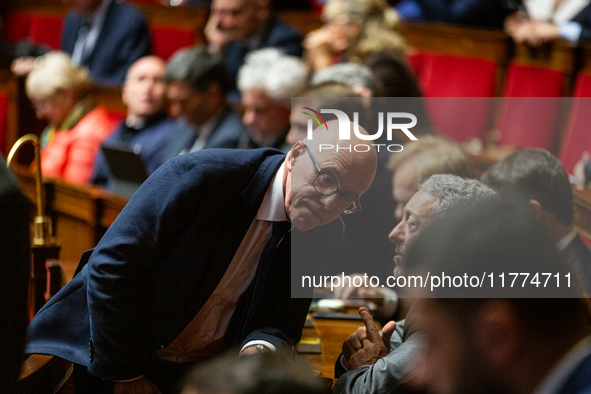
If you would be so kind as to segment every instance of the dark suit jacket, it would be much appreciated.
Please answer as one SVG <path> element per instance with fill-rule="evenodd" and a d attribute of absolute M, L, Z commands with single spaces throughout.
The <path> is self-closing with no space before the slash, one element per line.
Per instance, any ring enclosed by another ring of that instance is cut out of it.
<path fill-rule="evenodd" d="M 478 0 L 416 0 L 421 7 L 424 19 L 431 21 L 489 27 L 502 28 L 504 19 L 510 12 L 503 7 L 502 1 Z"/>
<path fill-rule="evenodd" d="M 221 117 L 217 124 L 212 131 L 203 149 L 216 148 L 220 148 L 233 149 L 237 147 L 241 137 L 245 131 L 239 114 L 228 108 Z M 195 138 L 195 133 L 190 125 L 185 122 L 179 121 L 174 129 L 173 129 L 164 152 L 164 161 L 177 156 L 184 149 L 190 148 Z"/>
<path fill-rule="evenodd" d="M 246 54 L 250 51 L 264 48 L 273 47 L 277 48 L 290 55 L 301 56 L 303 51 L 302 46 L 303 37 L 299 31 L 293 27 L 286 24 L 276 17 L 271 16 L 263 30 L 261 38 L 258 44 L 253 48 L 247 48 L 244 43 L 237 41 L 230 42 L 224 52 L 224 58 L 225 64 L 231 76 L 232 83 L 236 83 L 239 68 L 243 65 Z"/>
<path fill-rule="evenodd" d="M 0 250 L 0 261 L 2 268 L 0 275 L 0 315 L 2 319 L 0 326 L 0 393 L 12 393 L 15 389 L 15 384 L 21 367 L 22 353 L 25 342 L 25 334 L 28 321 L 28 311 L 27 302 L 30 265 L 29 222 L 31 205 L 28 199 L 19 189 L 16 180 L 0 155 L 0 242 L 2 246 Z"/>
<path fill-rule="evenodd" d="M 570 263 L 574 270 L 580 277 L 587 293 L 591 296 L 591 252 L 578 235 L 567 245 L 567 246 L 562 252 L 562 256 Z"/>
<path fill-rule="evenodd" d="M 140 187 L 101 240 L 90 257 L 88 252 L 82 257 L 80 273 L 40 310 L 29 326 L 27 352 L 52 354 L 86 366 L 91 374 L 113 380 L 127 379 L 142 375 L 154 352 L 172 342 L 195 316 L 218 284 L 257 212 L 275 172 L 286 156 L 274 149 L 255 150 L 207 150 L 180 156 L 164 164 Z M 226 337 L 227 347 L 256 339 L 266 340 L 281 348 L 295 345 L 299 340 L 310 300 L 290 297 L 290 259 L 291 237 L 286 236 L 269 263 L 268 280 L 264 281 L 261 296 L 255 300 L 248 319 L 243 319 L 249 303 L 249 291 L 242 297 L 232 318 Z M 250 327 L 242 327 L 244 320 L 252 322 Z"/>
<path fill-rule="evenodd" d="M 176 122 L 165 117 L 161 117 L 147 125 L 142 129 L 135 132 L 130 140 L 126 142 L 122 142 L 122 135 L 127 127 L 124 122 L 120 124 L 113 134 L 103 142 L 103 145 L 125 147 L 129 149 L 135 149 L 138 145 L 141 150 L 140 155 L 144 163 L 148 176 L 163 164 L 165 160 L 164 155 L 167 143 L 171 137 L 172 130 L 176 127 Z M 94 171 L 92 178 L 92 184 L 107 186 L 111 183 L 111 177 L 107 163 L 103 153 L 99 151 L 95 160 Z"/>
<path fill-rule="evenodd" d="M 582 41 L 591 41 L 591 5 L 587 5 L 574 19 L 573 17 L 573 22 L 577 22 L 577 23 L 581 24 L 582 28 L 580 39 Z"/>
<path fill-rule="evenodd" d="M 575 368 L 572 372 L 564 385 L 556 394 L 591 394 L 591 354 L 588 354 Z"/>
<path fill-rule="evenodd" d="M 100 84 L 121 85 L 124 81 L 127 70 L 136 60 L 151 53 L 151 47 L 150 36 L 146 21 L 140 11 L 130 5 L 113 0 L 109 6 L 102 29 L 92 52 L 82 64 L 89 68 L 93 81 Z M 67 14 L 64 24 L 62 40 L 62 50 L 72 56 L 79 31 L 82 24 L 82 18 L 71 12 Z"/>

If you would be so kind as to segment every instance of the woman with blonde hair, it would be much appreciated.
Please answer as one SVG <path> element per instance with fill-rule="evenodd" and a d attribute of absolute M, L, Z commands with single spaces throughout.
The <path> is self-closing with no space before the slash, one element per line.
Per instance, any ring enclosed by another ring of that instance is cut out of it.
<path fill-rule="evenodd" d="M 96 155 L 103 140 L 107 138 L 116 126 L 116 119 L 109 115 L 105 108 L 95 106 L 90 96 L 91 85 L 87 69 L 74 67 L 70 58 L 66 53 L 53 51 L 36 60 L 35 69 L 28 75 L 25 85 L 26 92 L 35 110 L 37 118 L 47 120 L 49 124 L 41 136 L 41 162 L 43 174 L 47 176 L 61 178 L 67 182 L 82 184 L 89 182 Z"/>
<path fill-rule="evenodd" d="M 324 26 L 308 34 L 305 39 L 306 59 L 312 71 L 316 71 L 342 61 L 361 62 L 368 54 L 385 51 L 395 51 L 404 53 L 406 46 L 403 38 L 397 31 L 399 20 L 398 13 L 384 0 L 328 0 L 323 10 L 322 15 Z"/>

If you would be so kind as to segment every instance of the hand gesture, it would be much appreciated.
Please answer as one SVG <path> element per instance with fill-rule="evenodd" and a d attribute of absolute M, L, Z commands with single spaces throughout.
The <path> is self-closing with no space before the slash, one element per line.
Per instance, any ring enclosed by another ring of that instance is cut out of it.
<path fill-rule="evenodd" d="M 342 351 L 345 362 L 350 369 L 354 369 L 364 365 L 370 365 L 374 364 L 389 353 L 390 347 L 390 339 L 396 327 L 396 323 L 392 320 L 384 326 L 381 335 L 368 310 L 363 307 L 359 309 L 359 313 L 364 323 L 364 327 L 361 327 L 344 342 Z"/>
<path fill-rule="evenodd" d="M 221 52 L 225 47 L 230 40 L 228 39 L 227 34 L 224 33 L 220 27 L 220 21 L 219 14 L 215 12 L 212 12 L 209 19 L 206 24 L 204 30 L 204 34 L 207 41 L 212 52 Z"/>

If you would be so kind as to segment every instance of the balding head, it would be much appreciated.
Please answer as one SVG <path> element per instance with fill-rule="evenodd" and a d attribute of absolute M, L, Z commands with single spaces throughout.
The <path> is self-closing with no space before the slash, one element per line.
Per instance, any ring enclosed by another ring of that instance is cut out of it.
<path fill-rule="evenodd" d="M 354 146 L 365 143 L 351 132 L 351 140 L 343 141 L 338 141 L 338 120 L 327 122 L 328 130 L 319 128 L 314 130 L 314 140 L 304 140 L 296 142 L 286 158 L 285 198 L 286 210 L 294 226 L 303 232 L 335 220 L 341 214 L 358 207 L 360 197 L 370 186 L 375 176 L 377 165 L 377 155 L 373 147 L 369 146 L 369 150 L 361 152 L 355 151 Z M 323 145 L 334 145 L 334 149 L 320 149 Z M 361 134 L 368 134 L 360 127 Z"/>
<path fill-rule="evenodd" d="M 165 94 L 166 86 L 164 77 L 166 64 L 161 58 L 154 56 L 147 56 L 139 59 L 129 68 L 124 85 L 122 89 L 122 102 L 128 106 L 128 115 L 138 117 L 149 117 L 163 112 L 165 108 Z"/>

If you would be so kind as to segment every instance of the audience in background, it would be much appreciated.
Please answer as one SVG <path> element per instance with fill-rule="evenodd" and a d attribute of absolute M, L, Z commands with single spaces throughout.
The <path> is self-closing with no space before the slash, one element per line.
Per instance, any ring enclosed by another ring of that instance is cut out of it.
<path fill-rule="evenodd" d="M 244 130 L 239 114 L 230 108 L 226 100 L 226 94 L 228 90 L 228 75 L 221 56 L 209 52 L 207 48 L 201 46 L 192 48 L 179 50 L 168 62 L 165 74 L 168 84 L 167 96 L 170 103 L 170 111 L 172 116 L 181 120 L 171 134 L 164 156 L 165 160 L 181 154 L 192 152 L 208 148 L 236 148 Z"/>
<path fill-rule="evenodd" d="M 43 132 L 41 139 L 41 167 L 44 176 L 61 178 L 66 182 L 84 184 L 90 181 L 96 156 L 101 144 L 114 130 L 116 123 L 104 107 L 95 105 L 89 93 L 90 85 L 87 69 L 74 67 L 68 54 L 60 52 L 51 52 L 36 60 L 36 67 L 27 77 L 25 86 L 27 95 L 34 106 L 37 117 L 48 121 L 49 125 Z"/>
<path fill-rule="evenodd" d="M 144 163 L 145 168 L 148 175 L 155 171 L 164 161 L 164 150 L 167 143 L 175 126 L 175 122 L 167 117 L 165 105 L 166 88 L 165 73 L 166 63 L 160 58 L 153 56 L 148 56 L 140 59 L 131 66 L 127 74 L 126 80 L 122 88 L 122 101 L 127 107 L 127 117 L 107 140 L 103 142 L 103 146 L 108 146 L 128 149 L 139 153 Z M 92 183 L 103 186 L 109 186 L 112 180 L 109 168 L 103 153 L 99 152 L 95 163 Z"/>
<path fill-rule="evenodd" d="M 383 394 L 397 392 L 406 386 L 408 379 L 405 375 L 413 355 L 417 353 L 421 345 L 420 333 L 414 325 L 414 311 L 411 305 L 405 320 L 394 324 L 390 322 L 384 326 L 380 338 L 367 333 L 377 329 L 366 309 L 360 312 L 366 326 L 359 329 L 344 342 L 342 355 L 336 360 L 335 373 L 339 379 L 335 386 L 335 393 L 352 393 L 359 394 L 366 393 Z M 421 184 L 418 191 L 407 204 L 402 221 L 393 229 L 389 236 L 390 240 L 396 244 L 396 249 L 394 275 L 406 275 L 409 261 L 407 253 L 420 234 L 435 220 L 454 211 L 458 211 L 495 198 L 494 192 L 486 186 L 475 180 L 462 178 L 447 174 L 445 175 L 434 175 Z"/>
<path fill-rule="evenodd" d="M 18 185 L 13 173 L 7 168 L 4 160 L 0 155 L 0 241 L 2 245 L 0 249 L 0 260 L 2 264 L 2 272 L 0 276 L 0 312 L 2 319 L 0 326 L 0 378 L 0 393 L 16 393 L 15 385 L 21 369 L 22 354 L 25 342 L 26 328 L 28 324 L 28 287 L 30 275 L 31 257 L 31 252 L 29 240 L 31 204 L 25 195 L 19 190 Z"/>
<path fill-rule="evenodd" d="M 582 40 L 591 40 L 591 6 L 589 0 L 565 0 L 561 1 L 535 0 L 525 0 L 523 8 L 507 17 L 504 24 L 505 32 L 513 38 L 517 43 L 526 43 L 532 46 L 539 46 L 547 42 L 560 38 L 576 43 Z"/>
<path fill-rule="evenodd" d="M 320 384 L 320 380 L 313 377 L 301 360 L 291 358 L 281 353 L 266 353 L 249 357 L 238 357 L 233 354 L 218 357 L 200 365 L 190 372 L 184 380 L 182 394 L 321 394 L 325 392 Z"/>
<path fill-rule="evenodd" d="M 305 69 L 300 59 L 296 57 L 283 54 L 276 48 L 267 48 L 249 54 L 244 65 L 238 75 L 238 87 L 242 95 L 242 104 L 244 108 L 244 112 L 242 120 L 249 133 L 243 136 L 238 146 L 240 148 L 275 147 L 286 152 L 291 148 L 286 142 L 286 137 L 290 127 L 291 97 L 298 97 L 307 86 L 307 77 Z"/>
<path fill-rule="evenodd" d="M 363 60 L 363 64 L 367 66 L 372 72 L 376 80 L 377 86 L 378 96 L 385 97 L 423 97 L 422 91 L 418 81 L 407 60 L 404 54 L 394 51 L 382 51 L 368 54 Z"/>
<path fill-rule="evenodd" d="M 73 65 L 87 67 L 94 83 L 110 85 L 122 85 L 128 68 L 139 58 L 150 54 L 151 50 L 150 36 L 146 21 L 140 11 L 128 4 L 113 0 L 66 0 L 71 8 L 65 19 L 62 35 L 62 50 L 71 56 Z M 22 75 L 26 74 L 33 69 L 34 57 L 17 58 L 13 63 L 12 69 L 15 74 Z"/>
<path fill-rule="evenodd" d="M 311 32 L 305 37 L 304 46 L 306 50 L 305 59 L 308 66 L 313 72 L 342 61 L 349 61 L 358 62 L 371 53 L 391 50 L 395 51 L 404 52 L 406 48 L 403 37 L 396 31 L 399 20 L 397 13 L 391 8 L 385 0 L 328 0 L 323 9 L 322 18 L 325 24 L 321 28 Z"/>
<path fill-rule="evenodd" d="M 420 20 L 436 22 L 498 28 L 502 27 L 504 18 L 508 15 L 509 11 L 501 0 L 494 1 L 486 0 L 403 0 L 396 4 L 396 9 L 400 14 L 402 19 L 409 20 Z"/>
<path fill-rule="evenodd" d="M 271 47 L 277 48 L 289 55 L 302 56 L 302 34 L 292 26 L 286 24 L 271 14 L 269 0 L 213 0 L 211 4 L 211 13 L 204 31 L 211 52 L 221 52 L 225 63 L 231 77 L 230 90 L 235 89 L 238 72 L 245 60 L 245 56 L 251 51 Z M 239 101 L 239 97 L 233 97 L 234 100 Z"/>
<path fill-rule="evenodd" d="M 575 230 L 573 225 L 574 217 L 574 207 L 572 190 L 568 175 L 559 160 L 549 152 L 541 149 L 525 149 L 516 152 L 499 161 L 482 175 L 482 181 L 493 189 L 503 198 L 516 196 L 524 198 L 540 224 L 547 230 L 562 257 L 571 264 L 575 271 L 580 277 L 587 291 L 591 295 L 591 253 Z"/>
<path fill-rule="evenodd" d="M 424 343 L 409 371 L 410 382 L 424 393 L 538 393 L 579 394 L 591 392 L 591 339 L 589 300 L 583 296 L 577 283 L 572 282 L 571 287 L 563 286 L 553 289 L 558 298 L 482 298 L 481 288 L 469 287 L 461 290 L 439 287 L 427 294 L 419 292 L 413 308 L 416 329 L 423 335 Z M 428 272 L 439 274 L 443 271 L 447 274 L 471 272 L 477 265 L 479 272 L 548 272 L 564 274 L 568 269 L 553 246 L 553 242 L 523 206 L 497 202 L 462 211 L 435 223 L 420 235 L 409 251 L 409 262 L 418 269 L 409 274 Z M 537 294 L 551 291 L 539 287 Z M 453 290 L 457 296 L 449 298 Z M 521 291 L 521 284 L 515 291 Z"/>

